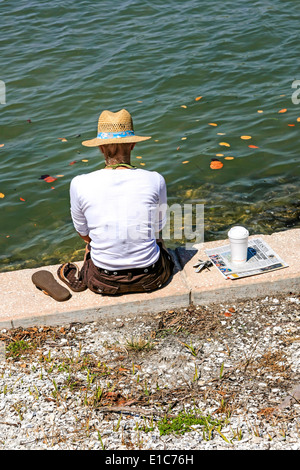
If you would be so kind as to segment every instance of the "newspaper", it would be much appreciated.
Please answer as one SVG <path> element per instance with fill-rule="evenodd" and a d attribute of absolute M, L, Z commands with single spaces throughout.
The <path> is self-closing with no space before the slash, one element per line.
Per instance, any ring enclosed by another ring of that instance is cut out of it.
<path fill-rule="evenodd" d="M 232 265 L 231 260 L 230 244 L 223 246 L 214 248 L 214 249 L 205 250 L 205 252 L 212 262 L 226 279 L 236 279 L 254 275 L 261 274 L 283 268 L 288 267 L 288 266 L 272 249 L 265 241 L 260 238 L 250 239 L 248 243 L 248 251 L 246 263 L 239 267 Z"/>

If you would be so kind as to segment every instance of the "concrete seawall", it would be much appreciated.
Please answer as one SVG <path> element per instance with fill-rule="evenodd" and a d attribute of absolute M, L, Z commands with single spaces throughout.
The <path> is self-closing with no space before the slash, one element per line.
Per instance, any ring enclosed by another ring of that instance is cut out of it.
<path fill-rule="evenodd" d="M 96 321 L 100 318 L 126 318 L 137 315 L 147 315 L 168 309 L 187 307 L 191 302 L 198 305 L 219 302 L 226 302 L 286 292 L 298 293 L 300 286 L 300 229 L 293 229 L 268 235 L 252 235 L 250 239 L 258 236 L 264 239 L 271 247 L 289 266 L 279 270 L 232 281 L 225 279 L 215 267 L 200 273 L 195 273 L 193 266 L 198 259 L 207 260 L 206 249 L 227 244 L 227 239 L 204 243 L 196 252 L 186 251 L 183 247 L 171 252 L 176 265 L 172 279 L 162 288 L 154 292 L 148 293 L 131 294 L 119 296 L 103 296 L 95 294 L 88 290 L 78 293 L 72 292 L 72 296 L 68 301 L 58 302 L 38 290 L 31 281 L 32 274 L 41 269 L 45 269 L 53 273 L 54 277 L 58 280 L 56 273 L 58 265 L 0 273 L 0 328 L 22 327 L 37 325 L 56 325 L 74 322 Z M 78 262 L 79 267 L 83 264 Z"/>

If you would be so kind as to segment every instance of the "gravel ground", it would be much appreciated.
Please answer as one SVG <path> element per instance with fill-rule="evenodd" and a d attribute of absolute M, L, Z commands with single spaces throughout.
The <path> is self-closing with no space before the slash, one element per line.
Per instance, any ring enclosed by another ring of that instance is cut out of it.
<path fill-rule="evenodd" d="M 300 450 L 300 302 L 298 294 L 283 295 L 222 305 L 196 306 L 133 318 L 120 317 L 109 324 L 103 321 L 82 324 L 74 323 L 58 327 L 42 327 L 20 328 L 0 331 L 0 449 L 62 449 L 151 450 L 155 451 L 178 450 Z"/>

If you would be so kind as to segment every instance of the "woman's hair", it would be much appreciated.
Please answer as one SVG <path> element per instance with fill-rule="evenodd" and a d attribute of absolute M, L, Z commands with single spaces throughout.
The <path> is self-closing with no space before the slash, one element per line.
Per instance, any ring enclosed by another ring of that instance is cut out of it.
<path fill-rule="evenodd" d="M 111 144 L 105 145 L 103 146 L 104 150 L 104 154 L 105 158 L 110 159 L 115 157 L 119 155 L 125 157 L 130 157 L 131 150 L 132 144 L 130 143 L 119 143 L 117 144 Z"/>

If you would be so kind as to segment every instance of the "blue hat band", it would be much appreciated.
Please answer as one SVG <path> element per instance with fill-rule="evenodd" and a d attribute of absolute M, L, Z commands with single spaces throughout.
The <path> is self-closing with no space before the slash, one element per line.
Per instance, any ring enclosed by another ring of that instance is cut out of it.
<path fill-rule="evenodd" d="M 104 139 L 122 138 L 130 136 L 135 136 L 134 131 L 130 130 L 126 131 L 117 133 L 109 133 L 101 132 L 97 134 L 97 138 Z"/>

